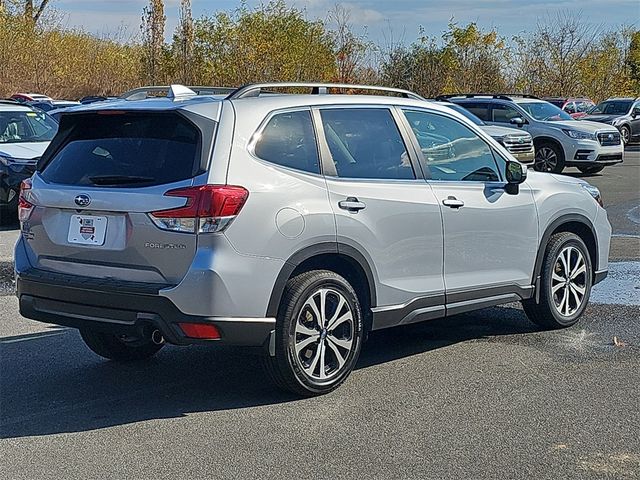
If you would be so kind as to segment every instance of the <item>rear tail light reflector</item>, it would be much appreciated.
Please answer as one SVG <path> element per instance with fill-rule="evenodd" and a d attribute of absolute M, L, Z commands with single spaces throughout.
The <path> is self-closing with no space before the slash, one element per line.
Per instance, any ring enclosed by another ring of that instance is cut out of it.
<path fill-rule="evenodd" d="M 189 233 L 213 233 L 223 231 L 239 213 L 248 197 L 248 192 L 244 187 L 227 185 L 206 185 L 202 186 L 181 188 L 168 191 L 165 196 L 186 198 L 186 204 L 180 207 L 152 212 L 148 215 L 156 226 L 164 230 Z"/>
<path fill-rule="evenodd" d="M 215 326 L 210 324 L 192 323 L 177 323 L 182 331 L 187 337 L 197 339 L 208 339 L 212 340 L 221 338 L 220 332 Z"/>

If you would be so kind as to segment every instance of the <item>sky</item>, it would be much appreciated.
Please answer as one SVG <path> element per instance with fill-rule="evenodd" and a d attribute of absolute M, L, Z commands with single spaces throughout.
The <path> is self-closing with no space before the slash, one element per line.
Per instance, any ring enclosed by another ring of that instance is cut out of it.
<path fill-rule="evenodd" d="M 631 24 L 640 27 L 640 0 L 391 0 L 375 0 L 342 2 L 337 0 L 287 0 L 288 4 L 306 10 L 307 17 L 325 19 L 329 10 L 338 2 L 351 12 L 351 22 L 359 33 L 366 29 L 368 38 L 379 43 L 409 43 L 418 37 L 419 28 L 423 27 L 428 35 L 441 36 L 451 18 L 462 25 L 473 21 L 485 29 L 496 28 L 500 34 L 508 39 L 515 35 L 534 29 L 538 18 L 553 14 L 558 11 L 579 12 L 583 20 L 592 26 L 608 30 Z M 111 34 L 124 29 L 128 35 L 138 34 L 142 9 L 148 2 L 144 0 L 54 0 L 50 4 L 63 14 L 65 24 L 70 27 L 80 27 L 91 33 L 102 34 Z M 241 3 L 236 0 L 191 0 L 194 17 L 222 10 L 231 11 Z M 166 35 L 169 40 L 177 23 L 179 0 L 165 0 L 165 12 L 167 19 Z M 261 2 L 248 0 L 247 5 L 253 6 Z"/>

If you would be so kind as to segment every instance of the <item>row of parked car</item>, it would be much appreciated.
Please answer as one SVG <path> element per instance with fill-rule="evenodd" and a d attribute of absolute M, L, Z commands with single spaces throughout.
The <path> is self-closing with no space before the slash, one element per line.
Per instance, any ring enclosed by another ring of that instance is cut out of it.
<path fill-rule="evenodd" d="M 640 136 L 640 100 L 633 98 L 612 98 L 595 105 L 589 99 L 567 98 L 550 98 L 546 100 L 527 95 L 513 94 L 466 94 L 462 95 L 445 95 L 432 100 L 454 110 L 484 130 L 502 145 L 511 155 L 522 163 L 533 166 L 536 170 L 560 173 L 566 167 L 576 167 L 584 173 L 594 174 L 623 160 L 623 145 Z M 57 130 L 57 123 L 65 112 L 71 112 L 82 104 L 116 101 L 115 97 L 88 96 L 77 102 L 52 99 L 44 95 L 19 93 L 0 104 L 0 211 L 2 220 L 10 220 L 15 217 L 20 182 L 32 174 L 40 157 Z M 168 86 L 134 88 L 119 98 L 133 101 L 166 94 Z M 197 95 L 216 95 L 225 94 L 233 89 L 218 87 L 190 87 Z M 438 144 L 436 131 L 433 141 Z"/>

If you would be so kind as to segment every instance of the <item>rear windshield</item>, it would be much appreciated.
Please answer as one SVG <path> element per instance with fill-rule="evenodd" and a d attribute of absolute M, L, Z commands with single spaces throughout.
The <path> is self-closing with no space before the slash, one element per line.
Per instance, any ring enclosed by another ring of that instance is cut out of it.
<path fill-rule="evenodd" d="M 152 114 L 154 113 L 81 114 L 69 120 L 70 127 L 61 147 L 46 164 L 41 174 L 44 180 L 51 183 L 88 186 L 137 187 L 165 184 L 191 178 L 197 174 L 200 166 L 199 157 L 200 133 L 197 127 L 177 113 Z"/>

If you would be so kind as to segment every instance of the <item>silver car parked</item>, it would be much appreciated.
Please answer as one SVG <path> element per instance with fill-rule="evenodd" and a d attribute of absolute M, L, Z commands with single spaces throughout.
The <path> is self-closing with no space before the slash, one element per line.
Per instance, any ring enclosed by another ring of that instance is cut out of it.
<path fill-rule="evenodd" d="M 545 328 L 562 328 L 576 323 L 588 303 L 591 287 L 606 276 L 611 229 L 597 189 L 584 181 L 551 174 L 530 173 L 489 135 L 456 112 L 406 91 L 377 87 L 312 84 L 265 84 L 245 86 L 225 96 L 199 96 L 185 87 L 172 86 L 167 98 L 116 101 L 72 108 L 61 116 L 60 128 L 30 181 L 24 182 L 20 198 L 21 235 L 14 253 L 20 311 L 27 318 L 79 328 L 85 343 L 97 354 L 117 361 L 140 360 L 155 354 L 164 344 L 218 343 L 262 347 L 267 370 L 278 385 L 302 395 L 325 394 L 340 385 L 354 368 L 368 331 L 437 318 L 508 302 L 522 301 L 528 318 Z M 311 89 L 311 94 L 280 94 L 288 88 Z M 337 95 L 341 87 L 371 95 Z"/>

